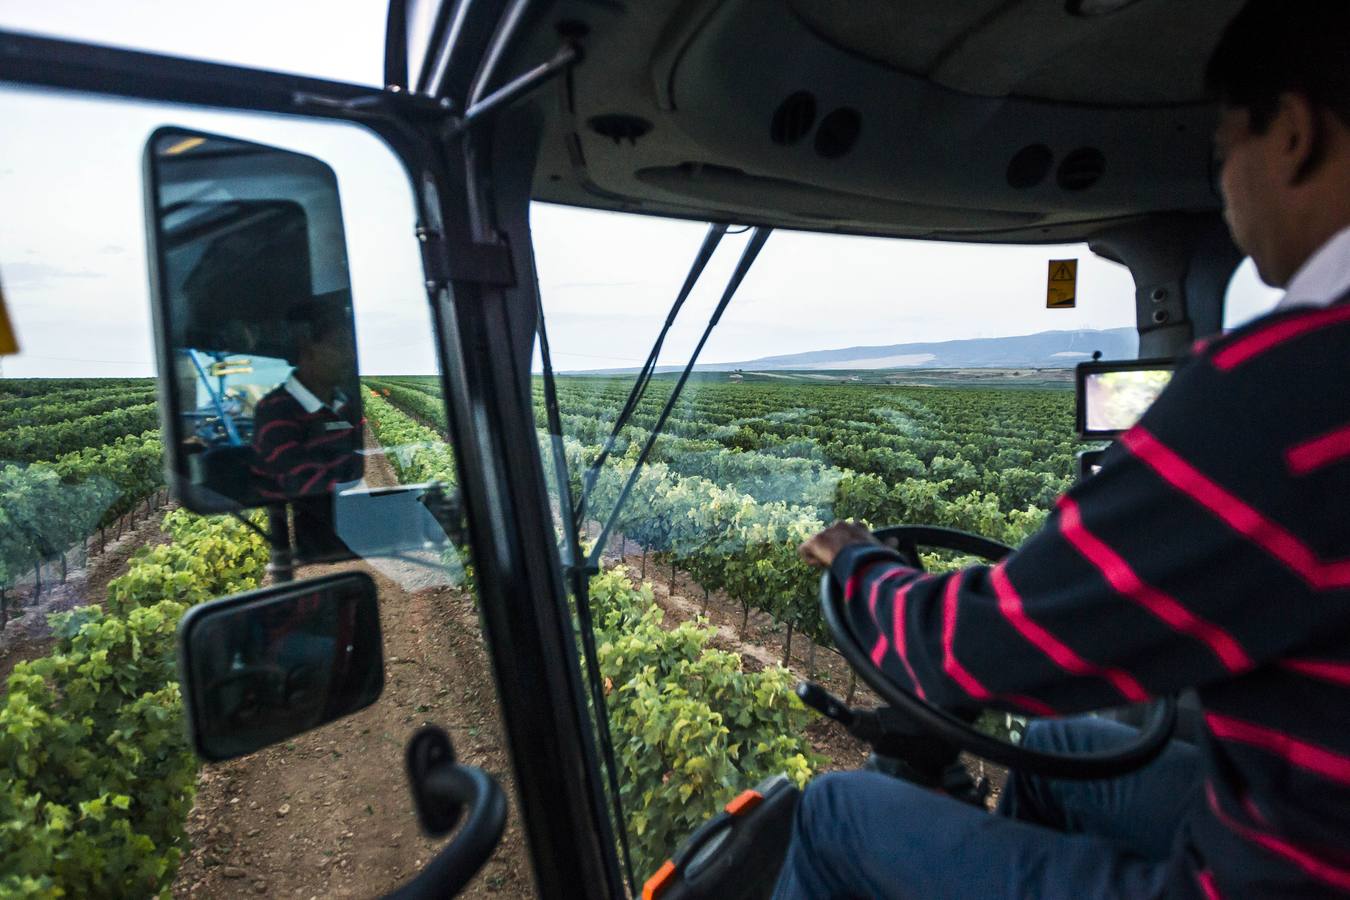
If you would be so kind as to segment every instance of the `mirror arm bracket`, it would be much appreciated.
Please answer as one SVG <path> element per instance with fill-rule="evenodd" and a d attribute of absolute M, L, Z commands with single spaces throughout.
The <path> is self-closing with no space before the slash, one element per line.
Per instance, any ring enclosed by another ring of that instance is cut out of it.
<path fill-rule="evenodd" d="M 421 122 L 440 123 L 448 121 L 457 121 L 450 98 L 437 99 L 423 94 L 407 92 L 399 85 L 391 84 L 381 92 L 349 99 L 296 90 L 291 96 L 291 102 L 297 107 L 316 107 L 338 110 L 354 117 L 406 122 Z"/>
<path fill-rule="evenodd" d="M 508 288 L 516 286 L 515 267 L 509 244 L 502 240 L 492 243 L 456 239 L 439 230 L 418 226 L 415 231 L 420 247 L 428 291 L 435 291 L 453 279 L 495 287 Z M 454 271 L 452 276 L 449 260 L 454 260 Z"/>
<path fill-rule="evenodd" d="M 472 99 L 464 113 L 452 125 L 452 136 L 461 133 L 490 118 L 501 109 L 506 108 L 580 62 L 583 57 L 582 49 L 574 38 L 565 38 L 553 57 L 516 77 L 481 99 Z"/>

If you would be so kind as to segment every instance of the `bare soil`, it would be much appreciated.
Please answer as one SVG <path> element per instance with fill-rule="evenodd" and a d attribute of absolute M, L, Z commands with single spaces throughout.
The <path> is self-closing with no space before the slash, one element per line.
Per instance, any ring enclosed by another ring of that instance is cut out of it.
<path fill-rule="evenodd" d="M 64 583 L 59 581 L 59 564 L 49 564 L 44 567 L 42 591 L 35 604 L 32 598 L 32 576 L 21 581 L 18 590 L 24 609 L 24 616 L 10 619 L 0 634 L 0 694 L 9 674 L 19 662 L 39 658 L 49 653 L 53 642 L 47 622 L 48 615 L 83 605 L 102 605 L 106 599 L 108 582 L 126 573 L 130 557 L 140 548 L 166 543 L 170 538 L 160 528 L 164 516 L 175 506 L 171 501 L 152 502 L 147 513 L 144 503 L 137 509 L 133 525 L 129 516 L 119 538 L 115 526 L 105 530 L 107 540 L 100 551 L 100 540 L 97 533 L 87 541 L 87 548 L 78 547 L 67 553 L 68 567 Z"/>
<path fill-rule="evenodd" d="M 472 595 L 407 565 L 351 563 L 298 570 L 298 579 L 356 567 L 371 573 L 379 590 L 387 679 L 381 699 L 361 712 L 241 759 L 203 767 L 188 830 L 192 845 L 173 886 L 174 897 L 220 898 L 244 895 L 311 898 L 381 896 L 411 877 L 449 841 L 424 837 L 419 830 L 403 768 L 405 741 L 423 724 L 437 724 L 450 734 L 460 761 L 483 769 L 500 781 L 511 799 L 506 833 L 493 856 L 461 897 L 529 897 L 535 895 L 491 673 Z M 367 482 L 376 487 L 398 483 L 383 456 L 367 457 Z"/>
<path fill-rule="evenodd" d="M 439 587 L 410 591 L 378 571 L 369 570 L 379 589 L 386 658 L 386 684 L 382 697 L 369 709 L 233 762 L 203 766 L 196 802 L 187 825 L 193 848 L 180 870 L 173 891 L 175 897 L 233 897 L 245 893 L 281 897 L 374 897 L 390 891 L 418 871 L 447 842 L 421 836 L 402 767 L 406 740 L 423 724 L 438 724 L 450 734 L 460 760 L 493 774 L 513 798 L 507 831 L 495 854 L 462 896 L 528 897 L 534 893 L 491 676 L 471 596 L 455 588 Z"/>

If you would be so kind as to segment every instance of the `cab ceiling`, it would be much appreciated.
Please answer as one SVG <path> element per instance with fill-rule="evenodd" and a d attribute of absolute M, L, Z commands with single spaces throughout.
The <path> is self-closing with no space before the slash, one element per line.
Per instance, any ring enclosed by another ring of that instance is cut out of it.
<path fill-rule="evenodd" d="M 552 53 L 560 28 L 584 27 L 584 60 L 568 78 L 535 98 L 547 125 L 533 193 L 541 200 L 598 208 L 816 230 L 946 239 L 1039 242 L 1085 239 L 1109 226 L 1160 212 L 1210 212 L 1219 206 L 1209 180 L 1210 136 L 1217 110 L 1203 95 L 1203 63 L 1243 0 L 1140 0 L 1114 13 L 1090 18 L 1071 14 L 1062 0 L 563 0 L 520 48 L 515 68 L 520 71 Z"/>

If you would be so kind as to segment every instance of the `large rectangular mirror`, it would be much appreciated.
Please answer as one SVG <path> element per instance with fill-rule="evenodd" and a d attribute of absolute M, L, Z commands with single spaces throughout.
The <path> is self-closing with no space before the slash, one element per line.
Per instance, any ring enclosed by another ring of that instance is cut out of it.
<path fill-rule="evenodd" d="M 305 499 L 312 515 L 328 518 L 326 498 L 362 478 L 364 437 L 345 237 L 335 175 L 325 163 L 301 154 L 214 135 L 164 127 L 153 134 L 146 149 L 147 201 L 158 351 L 170 472 L 179 498 L 195 512 L 217 512 Z"/>
<path fill-rule="evenodd" d="M 202 758 L 218 761 L 244 755 L 356 711 L 376 701 L 383 688 L 382 643 L 375 584 L 365 573 L 345 573 L 246 593 L 192 607 L 179 624 L 179 674 L 194 747 Z"/>

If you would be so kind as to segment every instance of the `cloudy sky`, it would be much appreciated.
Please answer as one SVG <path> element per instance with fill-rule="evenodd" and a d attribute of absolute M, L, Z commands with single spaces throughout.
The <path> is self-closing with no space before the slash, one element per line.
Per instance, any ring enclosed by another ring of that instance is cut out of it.
<path fill-rule="evenodd" d="M 169 124 L 236 136 L 310 154 L 330 164 L 338 174 L 349 248 L 362 368 L 367 373 L 432 373 L 434 359 L 413 228 L 412 198 L 400 166 L 380 141 L 357 127 L 250 114 L 240 115 L 0 87 L 0 279 L 24 352 L 2 362 L 4 376 L 152 375 L 140 154 L 151 130 Z M 1124 268 L 1091 256 L 1084 246 L 1007 248 L 854 238 L 781 232 L 772 237 L 702 356 L 709 363 L 835 347 L 1020 334 L 1056 329 L 1132 326 L 1132 282 Z M 232 3 L 137 0 L 106 4 L 61 0 L 0 0 L 0 28 L 43 33 L 369 84 L 380 83 L 384 0 L 328 0 L 323 16 L 312 16 L 312 2 L 241 0 Z M 634 365 L 642 362 L 704 234 L 702 225 L 536 205 L 533 215 L 536 254 L 556 363 L 562 370 Z M 666 346 L 662 363 L 681 363 L 689 353 L 746 238 L 728 237 Z M 1080 258 L 1079 309 L 1044 310 L 1046 260 Z M 1274 296 L 1245 265 L 1229 294 L 1239 319 L 1269 304 Z"/>

